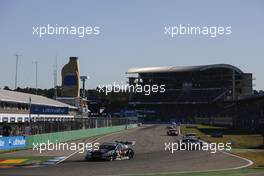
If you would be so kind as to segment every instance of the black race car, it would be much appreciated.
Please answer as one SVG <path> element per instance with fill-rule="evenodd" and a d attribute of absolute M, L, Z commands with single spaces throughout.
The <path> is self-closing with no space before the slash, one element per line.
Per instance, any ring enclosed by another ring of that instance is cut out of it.
<path fill-rule="evenodd" d="M 130 142 L 116 141 L 114 142 L 110 142 L 104 143 L 100 145 L 98 150 L 88 151 L 85 157 L 86 160 L 103 160 L 110 161 L 117 160 L 130 159 L 134 158 L 134 151 L 127 145 L 133 145 L 136 143 L 134 142 Z"/>
<path fill-rule="evenodd" d="M 170 136 L 178 136 L 178 130 L 176 129 L 170 129 L 168 130 L 167 131 L 167 135 Z"/>

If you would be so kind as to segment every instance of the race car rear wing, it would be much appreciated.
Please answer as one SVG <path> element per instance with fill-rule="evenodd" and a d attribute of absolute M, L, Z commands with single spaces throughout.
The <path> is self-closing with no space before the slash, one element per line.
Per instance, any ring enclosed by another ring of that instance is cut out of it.
<path fill-rule="evenodd" d="M 116 141 L 114 142 L 120 143 L 126 145 L 135 145 L 136 141 Z"/>

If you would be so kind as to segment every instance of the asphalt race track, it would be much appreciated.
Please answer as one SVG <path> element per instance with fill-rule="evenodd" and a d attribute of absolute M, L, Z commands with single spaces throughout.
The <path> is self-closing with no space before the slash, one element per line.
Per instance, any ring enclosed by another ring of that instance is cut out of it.
<path fill-rule="evenodd" d="M 133 147 L 135 151 L 135 158 L 131 160 L 116 161 L 110 162 L 88 162 L 84 160 L 84 154 L 78 154 L 74 155 L 65 161 L 57 165 L 47 167 L 33 168 L 21 168 L 1 170 L 0 175 L 21 176 L 66 176 L 99 175 L 118 175 L 141 174 L 147 173 L 170 172 L 199 171 L 222 169 L 238 167 L 248 164 L 248 162 L 238 158 L 219 152 L 213 154 L 203 151 L 178 151 L 173 154 L 164 151 L 164 142 L 175 142 L 179 137 L 166 136 L 166 126 L 162 125 L 155 125 L 151 126 L 147 126 L 129 130 L 122 133 L 117 133 L 100 139 L 99 142 L 102 142 L 118 140 L 130 141 L 131 140 L 136 141 L 136 145 Z"/>

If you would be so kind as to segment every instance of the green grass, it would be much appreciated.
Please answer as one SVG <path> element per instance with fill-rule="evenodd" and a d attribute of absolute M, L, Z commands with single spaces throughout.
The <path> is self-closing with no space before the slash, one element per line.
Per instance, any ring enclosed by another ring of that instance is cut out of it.
<path fill-rule="evenodd" d="M 264 150 L 262 151 L 253 152 L 255 151 L 238 152 L 231 152 L 233 153 L 240 156 L 248 159 L 254 162 L 255 163 L 251 166 L 249 167 L 253 168 L 256 167 L 263 168 L 264 170 Z"/>
<path fill-rule="evenodd" d="M 230 129 L 226 127 L 220 127 L 204 125 L 198 125 L 194 128 L 188 128 L 184 125 L 181 126 L 181 131 L 183 135 L 190 132 L 195 133 L 203 140 L 208 142 L 225 143 L 230 142 L 232 143 L 231 148 L 236 150 L 232 150 L 231 151 L 231 152 L 242 157 L 252 160 L 255 164 L 250 167 L 253 168 L 260 167 L 264 167 L 264 156 L 263 143 L 263 139 L 261 135 L 259 134 L 253 134 L 249 132 L 245 131 L 237 130 Z M 211 137 L 211 132 L 220 132 L 223 134 L 223 138 L 217 138 Z M 261 149 L 259 150 L 253 150 L 255 149 Z M 252 150 L 247 150 L 249 149 L 254 149 Z"/>
<path fill-rule="evenodd" d="M 226 127 L 220 127 L 204 125 L 199 125 L 198 124 L 196 128 L 188 128 L 187 129 L 185 125 L 181 125 L 181 130 L 182 134 L 185 134 L 189 132 L 193 132 L 197 134 L 202 140 L 209 142 L 225 143 L 230 142 L 232 143 L 232 148 L 249 149 L 263 149 L 263 139 L 262 135 L 258 134 L 254 134 L 250 132 L 240 130 L 236 130 L 230 129 Z M 223 134 L 223 138 L 215 138 L 210 135 L 214 132 L 220 132 Z"/>

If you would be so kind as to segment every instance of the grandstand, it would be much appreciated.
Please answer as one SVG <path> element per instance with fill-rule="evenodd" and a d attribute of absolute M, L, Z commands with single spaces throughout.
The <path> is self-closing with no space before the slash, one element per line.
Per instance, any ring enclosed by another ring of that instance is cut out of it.
<path fill-rule="evenodd" d="M 0 90 L 0 122 L 22 122 L 29 121 L 29 116 L 38 118 L 47 118 L 51 117 L 60 118 L 65 118 L 74 117 L 78 109 L 75 107 L 43 96 L 25 93 L 13 91 L 5 90 Z"/>
<path fill-rule="evenodd" d="M 166 118 L 178 118 L 182 116 L 210 116 L 219 113 L 219 103 L 227 101 L 235 101 L 247 96 L 251 96 L 253 92 L 252 83 L 252 73 L 246 73 L 234 66 L 226 64 L 215 64 L 213 65 L 185 66 L 155 67 L 135 68 L 128 69 L 127 74 L 137 74 L 129 77 L 129 84 L 134 85 L 139 84 L 143 86 L 146 85 L 165 85 L 166 92 L 162 93 L 153 93 L 150 95 L 144 95 L 144 93 L 131 93 L 130 96 L 129 104 L 138 109 L 146 109 L 156 111 L 157 117 Z"/>

